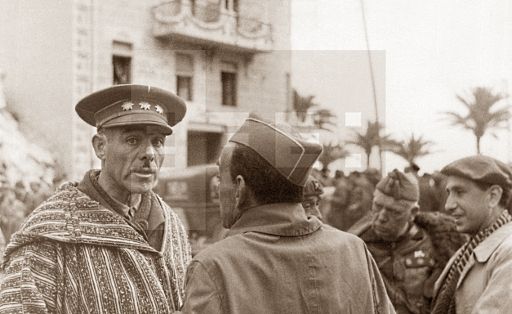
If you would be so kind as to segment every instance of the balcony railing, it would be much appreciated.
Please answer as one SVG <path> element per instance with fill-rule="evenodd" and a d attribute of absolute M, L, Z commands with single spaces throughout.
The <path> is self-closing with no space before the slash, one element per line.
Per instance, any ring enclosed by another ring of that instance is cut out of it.
<path fill-rule="evenodd" d="M 241 50 L 246 50 L 251 52 L 268 51 L 272 50 L 272 32 L 271 25 L 254 18 L 243 16 L 233 11 L 228 10 L 224 8 L 223 2 L 216 3 L 198 4 L 194 1 L 188 0 L 173 0 L 153 7 L 152 11 L 155 22 L 153 26 L 153 32 L 154 36 L 161 38 L 169 37 L 174 39 L 219 46 L 227 49 L 231 48 Z"/>

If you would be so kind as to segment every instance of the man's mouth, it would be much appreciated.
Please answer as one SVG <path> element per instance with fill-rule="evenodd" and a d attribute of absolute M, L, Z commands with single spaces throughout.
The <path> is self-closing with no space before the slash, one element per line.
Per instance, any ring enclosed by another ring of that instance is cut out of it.
<path fill-rule="evenodd" d="M 389 232 L 391 231 L 386 228 L 379 225 L 374 225 L 373 227 L 377 232 L 386 234 L 389 233 L 391 233 Z"/>
<path fill-rule="evenodd" d="M 156 174 L 156 169 L 152 169 L 148 168 L 149 169 L 140 169 L 132 170 L 131 173 L 137 177 L 146 179 L 150 178 Z"/>
<path fill-rule="evenodd" d="M 463 217 L 465 215 L 459 214 L 461 213 L 457 214 L 452 213 L 451 216 L 452 217 L 457 220 Z"/>

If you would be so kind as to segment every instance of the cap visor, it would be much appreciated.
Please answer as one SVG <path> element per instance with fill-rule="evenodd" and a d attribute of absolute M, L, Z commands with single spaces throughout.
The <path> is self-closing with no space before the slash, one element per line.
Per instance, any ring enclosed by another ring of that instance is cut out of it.
<path fill-rule="evenodd" d="M 161 129 L 163 134 L 169 135 L 172 134 L 172 129 L 166 122 L 161 119 L 158 119 L 155 115 L 150 113 L 146 114 L 142 113 L 137 114 L 120 116 L 110 120 L 105 123 L 101 126 L 105 128 L 126 126 L 141 125 L 148 125 L 159 126 Z"/>

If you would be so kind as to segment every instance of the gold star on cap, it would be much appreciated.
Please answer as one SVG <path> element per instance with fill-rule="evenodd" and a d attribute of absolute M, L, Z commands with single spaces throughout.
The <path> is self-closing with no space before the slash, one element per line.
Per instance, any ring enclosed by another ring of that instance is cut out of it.
<path fill-rule="evenodd" d="M 160 114 L 164 113 L 163 112 L 163 108 L 161 106 L 157 105 L 155 105 L 155 111 Z"/>
<path fill-rule="evenodd" d="M 126 102 L 122 104 L 122 110 L 125 111 L 132 110 L 133 108 L 133 103 L 129 102 Z"/>
<path fill-rule="evenodd" d="M 149 110 L 151 109 L 151 105 L 149 103 L 145 102 L 141 102 L 140 104 L 140 108 L 143 110 Z"/>

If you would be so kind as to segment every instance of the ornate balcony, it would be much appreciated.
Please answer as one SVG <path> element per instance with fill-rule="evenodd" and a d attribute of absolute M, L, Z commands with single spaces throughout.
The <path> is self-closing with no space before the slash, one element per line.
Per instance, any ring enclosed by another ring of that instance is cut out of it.
<path fill-rule="evenodd" d="M 201 4 L 191 0 L 174 0 L 157 5 L 151 9 L 154 18 L 153 33 L 155 37 L 200 44 L 216 47 L 252 53 L 268 51 L 272 50 L 272 38 L 271 25 L 254 18 L 245 17 L 232 10 L 226 10 L 224 0 L 217 3 L 208 2 Z"/>

